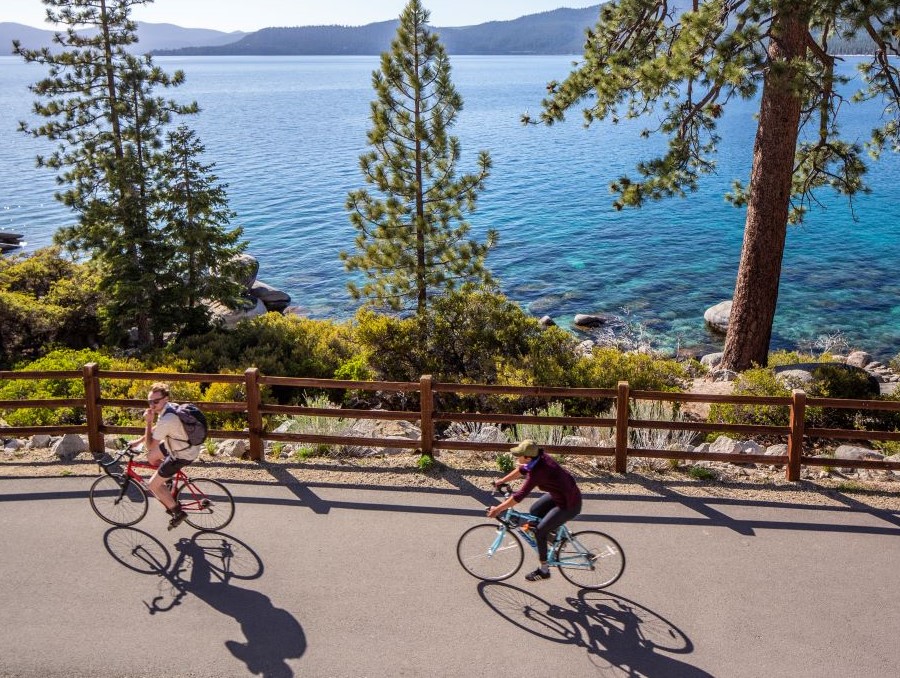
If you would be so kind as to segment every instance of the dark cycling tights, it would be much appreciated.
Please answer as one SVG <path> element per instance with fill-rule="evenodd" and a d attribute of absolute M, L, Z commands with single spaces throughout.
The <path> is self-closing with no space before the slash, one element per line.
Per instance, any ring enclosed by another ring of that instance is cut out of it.
<path fill-rule="evenodd" d="M 529 512 L 541 519 L 535 529 L 539 560 L 543 563 L 547 561 L 547 551 L 548 547 L 547 540 L 549 534 L 579 514 L 581 510 L 580 504 L 572 509 L 566 510 L 559 508 L 548 492 L 540 498 L 530 507 Z"/>

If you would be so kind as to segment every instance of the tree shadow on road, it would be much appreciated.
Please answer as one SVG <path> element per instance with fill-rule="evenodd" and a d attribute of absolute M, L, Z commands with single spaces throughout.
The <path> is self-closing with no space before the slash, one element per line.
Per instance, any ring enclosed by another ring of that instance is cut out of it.
<path fill-rule="evenodd" d="M 492 610 L 512 624 L 534 636 L 553 642 L 566 643 L 586 650 L 599 674 L 611 678 L 622 676 L 643 676 L 649 678 L 677 677 L 682 678 L 712 678 L 709 673 L 671 655 L 687 655 L 693 652 L 693 644 L 683 631 L 660 615 L 633 601 L 605 591 L 582 591 L 576 596 L 567 597 L 564 605 L 551 603 L 526 590 L 503 583 L 483 582 L 478 587 L 479 595 Z"/>
<path fill-rule="evenodd" d="M 131 528 L 111 528 L 104 536 L 104 545 L 112 557 L 122 565 L 134 571 L 160 577 L 158 595 L 144 602 L 150 615 L 168 612 L 180 604 L 186 596 L 191 595 L 201 600 L 217 611 L 232 618 L 240 624 L 246 643 L 228 639 L 225 644 L 231 654 L 242 661 L 251 673 L 269 678 L 288 678 L 294 675 L 286 660 L 301 657 L 306 651 L 306 638 L 300 623 L 286 610 L 275 607 L 269 597 L 257 591 L 236 586 L 233 580 L 248 580 L 262 577 L 263 565 L 258 555 L 242 541 L 222 532 L 198 532 L 191 538 L 181 538 L 174 547 L 178 554 L 174 560 L 165 546 L 150 534 Z"/>

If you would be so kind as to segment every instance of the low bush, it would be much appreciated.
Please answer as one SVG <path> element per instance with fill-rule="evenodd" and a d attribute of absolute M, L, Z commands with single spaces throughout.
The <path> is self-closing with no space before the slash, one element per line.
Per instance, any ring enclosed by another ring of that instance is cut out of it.
<path fill-rule="evenodd" d="M 35 359 L 55 346 L 79 349 L 96 345 L 101 339 L 101 322 L 98 312 L 99 298 L 99 278 L 94 267 L 89 264 L 82 264 L 63 257 L 59 248 L 53 247 L 39 250 L 30 255 L 0 256 L 0 370 Z"/>
<path fill-rule="evenodd" d="M 786 426 L 789 422 L 789 407 L 783 406 L 728 404 L 713 404 L 710 408 L 709 421 L 731 424 Z M 773 371 L 767 368 L 754 368 L 741 373 L 735 382 L 733 395 L 790 397 L 791 391 L 777 379 Z"/>
<path fill-rule="evenodd" d="M 97 363 L 101 370 L 143 371 L 143 365 L 135 359 L 117 357 L 106 352 L 87 349 L 57 349 L 38 359 L 20 366 L 20 371 L 80 371 L 86 363 Z M 31 380 L 19 379 L 0 382 L 0 400 L 31 400 L 84 398 L 84 385 L 82 379 L 71 379 L 49 379 Z M 86 422 L 84 408 L 30 408 L 4 411 L 1 415 L 10 426 L 80 425 Z M 100 384 L 105 398 L 145 398 L 150 382 L 111 380 L 103 379 Z M 114 425 L 138 425 L 142 420 L 140 413 L 133 411 L 105 409 L 104 414 L 107 423 Z"/>

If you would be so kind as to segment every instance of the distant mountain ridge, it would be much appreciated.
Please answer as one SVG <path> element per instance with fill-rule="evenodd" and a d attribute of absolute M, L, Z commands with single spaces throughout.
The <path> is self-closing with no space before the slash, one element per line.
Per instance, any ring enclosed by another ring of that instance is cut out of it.
<path fill-rule="evenodd" d="M 575 9 L 563 8 L 525 16 L 510 21 L 496 21 L 465 27 L 434 27 L 449 54 L 578 54 L 583 50 L 586 29 L 597 23 L 600 4 L 585 8 Z M 359 26 L 342 26 L 338 25 L 266 28 L 250 34 L 231 44 L 171 50 L 156 50 L 157 55 L 377 55 L 385 50 L 396 33 L 398 20 L 391 20 Z"/>
<path fill-rule="evenodd" d="M 138 22 L 138 42 L 133 47 L 132 52 L 143 53 L 166 49 L 177 49 L 186 47 L 211 46 L 233 43 L 249 34 L 241 31 L 225 32 L 208 29 L 183 28 L 172 24 Z M 56 31 L 37 28 L 11 22 L 0 22 L 0 54 L 12 54 L 12 40 L 19 40 L 26 49 L 37 49 L 47 46 L 53 47 L 52 40 Z"/>
<path fill-rule="evenodd" d="M 139 42 L 131 50 L 136 53 L 151 52 L 156 55 L 199 56 L 374 55 L 378 55 L 387 49 L 396 32 L 399 21 L 391 20 L 359 26 L 329 25 L 325 26 L 271 27 L 252 32 L 224 32 L 207 29 L 189 29 L 170 24 L 138 23 Z M 463 27 L 434 27 L 449 54 L 470 55 L 583 54 L 586 29 L 594 26 L 598 20 L 601 4 L 579 9 L 562 8 L 524 16 L 509 21 L 495 21 Z M 20 39 L 26 48 L 50 46 L 54 32 L 13 23 L 0 23 L 0 54 L 5 43 L 10 51 L 12 39 Z M 867 35 L 861 33 L 849 41 L 832 38 L 828 50 L 835 54 L 872 54 L 875 46 Z M 677 15 L 691 8 L 693 0 L 672 0 L 670 7 Z"/>

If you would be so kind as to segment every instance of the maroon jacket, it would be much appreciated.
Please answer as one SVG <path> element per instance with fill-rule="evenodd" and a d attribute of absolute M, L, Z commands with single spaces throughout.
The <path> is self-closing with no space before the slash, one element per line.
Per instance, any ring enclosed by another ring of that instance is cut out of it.
<path fill-rule="evenodd" d="M 535 487 L 550 494 L 557 506 L 565 510 L 578 508 L 581 504 L 581 493 L 572 475 L 560 466 L 558 462 L 549 455 L 541 453 L 533 467 L 528 471 L 525 466 L 520 466 L 520 470 L 526 477 L 525 483 L 512 495 L 516 502 L 521 502 Z"/>

